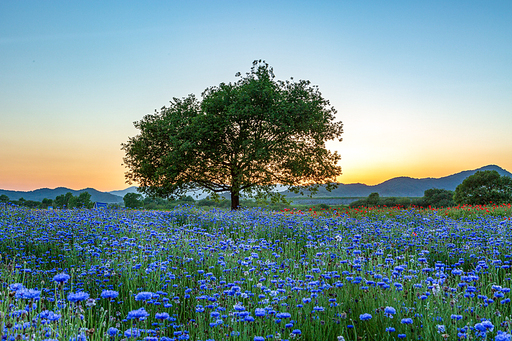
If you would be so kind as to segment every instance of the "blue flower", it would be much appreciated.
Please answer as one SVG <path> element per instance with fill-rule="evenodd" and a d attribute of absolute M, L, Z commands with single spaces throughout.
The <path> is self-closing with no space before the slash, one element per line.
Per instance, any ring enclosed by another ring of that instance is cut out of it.
<path fill-rule="evenodd" d="M 155 318 L 158 320 L 166 320 L 170 318 L 170 315 L 166 312 L 162 312 L 164 313 L 157 313 L 155 314 Z"/>
<path fill-rule="evenodd" d="M 291 333 L 295 335 L 300 335 L 302 333 L 300 329 L 293 329 Z"/>
<path fill-rule="evenodd" d="M 89 294 L 85 292 L 81 291 L 80 292 L 74 293 L 69 293 L 67 297 L 68 301 L 73 302 L 83 301 L 88 299 L 89 298 Z"/>
<path fill-rule="evenodd" d="M 103 290 L 100 296 L 103 298 L 107 298 L 112 299 L 117 298 L 119 296 L 119 292 L 112 290 Z"/>
<path fill-rule="evenodd" d="M 265 316 L 266 314 L 266 313 L 265 309 L 261 308 L 256 308 L 255 311 L 255 316 L 260 317 Z"/>
<path fill-rule="evenodd" d="M 512 341 L 512 335 L 502 331 L 498 331 L 498 333 L 495 338 L 495 341 Z"/>
<path fill-rule="evenodd" d="M 136 310 L 133 310 L 129 312 L 127 318 L 130 319 L 140 319 L 138 320 L 144 319 L 149 316 L 149 312 L 148 314 L 144 308 L 145 307 L 142 307 Z"/>
<path fill-rule="evenodd" d="M 412 324 L 413 322 L 414 321 L 410 318 L 403 318 L 401 321 L 402 324 Z"/>
<path fill-rule="evenodd" d="M 362 314 L 360 316 L 360 320 L 364 320 L 362 321 L 368 320 L 372 318 L 372 315 L 367 313 Z"/>
<path fill-rule="evenodd" d="M 19 299 L 19 298 L 24 299 L 39 300 L 40 298 L 41 291 L 33 289 L 29 289 L 23 288 L 23 289 L 16 291 L 16 293 L 15 297 Z"/>
<path fill-rule="evenodd" d="M 107 331 L 108 335 L 112 337 L 117 335 L 117 334 L 119 331 L 120 330 L 114 327 L 110 327 Z"/>
<path fill-rule="evenodd" d="M 148 300 L 152 298 L 153 294 L 152 292 L 140 292 L 135 296 L 135 300 L 138 301 L 144 301 Z"/>
<path fill-rule="evenodd" d="M 124 332 L 124 336 L 130 338 L 134 338 L 140 336 L 141 332 L 138 328 L 130 328 Z"/>
<path fill-rule="evenodd" d="M 392 307 L 388 306 L 384 309 L 384 312 L 388 317 L 393 318 L 392 314 L 393 315 L 396 314 L 396 309 Z"/>
<path fill-rule="evenodd" d="M 391 333 L 391 332 L 395 332 L 395 328 L 391 327 L 387 327 L 385 331 Z"/>
<path fill-rule="evenodd" d="M 21 283 L 12 283 L 14 284 L 10 284 L 9 288 L 11 289 L 9 290 L 15 291 L 15 292 L 19 290 L 24 289 L 24 285 Z"/>
<path fill-rule="evenodd" d="M 70 275 L 69 275 L 65 273 L 61 273 L 59 274 L 58 274 L 53 277 L 53 281 L 57 282 L 58 283 L 65 283 L 70 279 Z"/>

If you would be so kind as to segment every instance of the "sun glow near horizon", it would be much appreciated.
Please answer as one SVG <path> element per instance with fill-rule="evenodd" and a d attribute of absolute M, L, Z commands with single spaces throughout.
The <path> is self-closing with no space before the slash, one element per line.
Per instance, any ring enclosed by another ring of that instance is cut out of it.
<path fill-rule="evenodd" d="M 283 1 L 258 3 L 176 2 L 153 4 L 104 2 L 95 4 L 58 1 L 49 4 L 30 1 L 0 3 L 0 75 L 0 189 L 13 190 L 64 187 L 79 189 L 90 187 L 105 191 L 123 189 L 129 186 L 125 181 L 121 144 L 138 133 L 132 123 L 168 103 L 174 97 L 182 98 L 193 92 L 198 98 L 205 88 L 236 80 L 235 72 L 248 72 L 254 59 L 263 59 L 273 67 L 277 79 L 305 79 L 316 85 L 337 111 L 337 119 L 344 123 L 343 142 L 329 141 L 326 148 L 340 153 L 343 174 L 337 179 L 343 183 L 362 183 L 374 185 L 398 176 L 418 178 L 443 176 L 492 164 L 512 172 L 512 63 L 511 2 L 442 2 L 416 3 Z"/>

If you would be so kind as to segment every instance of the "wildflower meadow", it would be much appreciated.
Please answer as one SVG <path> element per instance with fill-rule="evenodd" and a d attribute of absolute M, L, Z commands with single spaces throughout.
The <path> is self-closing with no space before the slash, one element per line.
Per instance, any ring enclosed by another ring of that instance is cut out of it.
<path fill-rule="evenodd" d="M 497 210 L 454 211 L 419 209 L 390 209 L 343 212 L 330 210 L 321 214 L 272 211 L 258 208 L 227 211 L 218 209 L 204 210 L 185 205 L 170 211 L 109 210 L 105 209 L 45 210 L 27 209 L 4 204 L 0 206 L 0 333 L 3 340 L 153 340 L 158 341 L 181 340 L 248 340 L 252 341 L 275 340 L 511 340 L 512 317 L 511 292 L 512 224 L 509 207 L 503 207 L 504 214 L 486 214 Z"/>

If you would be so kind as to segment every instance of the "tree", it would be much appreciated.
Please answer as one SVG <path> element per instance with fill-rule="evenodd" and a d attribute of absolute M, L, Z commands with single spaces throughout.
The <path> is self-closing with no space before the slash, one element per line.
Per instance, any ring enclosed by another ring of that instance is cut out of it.
<path fill-rule="evenodd" d="M 52 206 L 53 202 L 53 200 L 52 199 L 44 198 L 41 203 L 40 207 L 45 209 L 49 207 L 50 206 Z"/>
<path fill-rule="evenodd" d="M 377 206 L 379 203 L 380 198 L 379 193 L 375 192 L 373 193 L 371 193 L 366 200 L 368 206 Z"/>
<path fill-rule="evenodd" d="M 494 170 L 490 171 L 478 171 L 474 174 L 468 177 L 459 185 L 456 188 L 453 199 L 458 204 L 482 205 L 486 205 L 491 202 L 497 204 L 512 202 L 512 178 L 505 176 L 500 176 L 498 172 Z"/>
<path fill-rule="evenodd" d="M 55 198 L 54 202 L 57 207 L 62 208 L 73 208 L 76 202 L 76 199 L 71 192 L 68 192 L 64 195 L 60 195 Z M 75 200 L 72 199 L 75 198 Z"/>
<path fill-rule="evenodd" d="M 6 203 L 10 200 L 8 196 L 4 194 L 3 194 L 1 195 L 0 196 L 0 202 Z"/>
<path fill-rule="evenodd" d="M 81 208 L 92 208 L 94 204 L 93 203 L 90 199 L 91 198 L 91 194 L 87 192 L 81 192 L 78 197 L 76 203 L 76 207 Z"/>
<path fill-rule="evenodd" d="M 142 195 L 137 193 L 127 193 L 123 198 L 125 206 L 125 207 L 130 208 L 138 208 L 143 207 Z"/>
<path fill-rule="evenodd" d="M 262 60 L 254 62 L 250 72 L 243 76 L 237 73 L 237 82 L 208 87 L 203 93 L 201 102 L 192 94 L 182 99 L 174 98 L 169 105 L 133 124 L 141 132 L 121 146 L 125 152 L 124 163 L 127 168 L 126 177 L 128 183 L 138 182 L 142 192 L 152 196 L 178 198 L 188 191 L 201 188 L 218 197 L 218 193 L 229 192 L 231 196 L 231 209 L 238 209 L 241 193 L 250 197 L 261 195 L 270 196 L 274 201 L 285 198 L 273 192 L 277 184 L 285 185 L 294 192 L 301 192 L 306 187 L 314 194 L 320 184 L 326 184 L 329 191 L 338 186 L 334 183 L 342 168 L 337 165 L 340 155 L 325 148 L 325 140 L 341 139 L 342 122 L 334 122 L 336 111 L 322 95 L 316 86 L 312 86 L 309 81 L 276 81 L 272 68 Z"/>
<path fill-rule="evenodd" d="M 449 207 L 454 206 L 455 202 L 453 200 L 454 192 L 449 190 L 443 189 L 432 188 L 424 191 L 424 196 L 422 200 L 423 205 L 427 207 L 429 206 L 437 208 L 442 207 Z"/>

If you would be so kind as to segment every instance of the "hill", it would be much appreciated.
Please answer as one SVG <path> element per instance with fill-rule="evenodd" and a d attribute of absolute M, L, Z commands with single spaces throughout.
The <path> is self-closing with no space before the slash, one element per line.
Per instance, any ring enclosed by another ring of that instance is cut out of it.
<path fill-rule="evenodd" d="M 344 184 L 340 183 L 337 188 L 330 192 L 326 191 L 324 187 L 320 187 L 318 192 L 314 197 L 316 198 L 329 197 L 366 197 L 370 194 L 375 192 L 384 197 L 422 197 L 425 190 L 433 188 L 445 189 L 453 191 L 464 179 L 478 171 L 491 170 L 495 170 L 501 175 L 512 177 L 512 173 L 496 165 L 489 165 L 477 169 L 464 171 L 444 177 L 438 178 L 423 178 L 399 177 L 393 178 L 377 185 L 372 186 L 358 183 L 356 184 Z M 76 190 L 60 187 L 54 189 L 44 188 L 31 191 L 20 191 L 0 190 L 0 195 L 6 194 L 11 200 L 18 200 L 22 197 L 27 200 L 40 201 L 45 198 L 54 199 L 59 195 L 65 194 L 69 192 L 76 196 L 85 191 L 91 194 L 91 201 L 95 202 L 116 203 L 123 203 L 123 198 L 126 193 L 137 193 L 137 186 L 132 186 L 123 190 L 119 190 L 108 192 L 101 192 L 91 188 Z M 187 193 L 195 199 L 201 199 L 207 196 L 205 192 L 198 190 L 198 191 Z M 279 192 L 283 194 L 288 198 L 292 198 L 301 197 L 301 195 L 285 191 Z M 229 198 L 227 193 L 224 197 Z"/>
<path fill-rule="evenodd" d="M 26 200 L 41 201 L 45 198 L 51 199 L 55 199 L 57 196 L 67 194 L 65 193 L 71 192 L 74 196 L 78 196 L 81 192 L 88 192 L 91 196 L 91 201 L 95 202 L 114 203 L 122 203 L 123 201 L 122 197 L 105 192 L 101 192 L 97 190 L 92 188 L 88 188 L 79 190 L 74 190 L 67 188 L 63 187 L 59 187 L 54 189 L 44 188 L 39 189 L 31 191 L 22 191 L 0 190 L 0 195 L 6 195 L 12 200 L 18 200 L 23 197 Z"/>
<path fill-rule="evenodd" d="M 433 188 L 444 189 L 454 191 L 457 186 L 467 177 L 474 174 L 478 171 L 495 170 L 501 175 L 512 177 L 512 173 L 509 172 L 496 165 L 490 165 L 477 169 L 464 171 L 444 177 L 438 178 L 423 178 L 399 177 L 393 178 L 377 185 L 372 186 L 363 184 L 344 184 L 340 183 L 337 189 L 329 192 L 322 186 L 314 197 L 365 197 L 374 192 L 379 193 L 380 196 L 393 197 L 422 197 L 425 190 Z M 286 191 L 280 192 L 291 198 L 300 196 L 300 194 L 296 194 Z"/>

